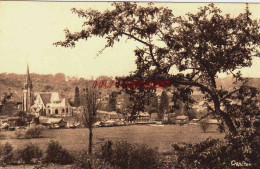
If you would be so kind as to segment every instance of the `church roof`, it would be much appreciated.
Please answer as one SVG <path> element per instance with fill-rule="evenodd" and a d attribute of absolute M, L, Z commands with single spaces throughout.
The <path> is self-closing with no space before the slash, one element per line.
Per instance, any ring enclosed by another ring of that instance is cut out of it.
<path fill-rule="evenodd" d="M 40 93 L 40 96 L 43 102 L 45 107 L 46 107 L 47 104 L 51 102 L 51 95 L 53 94 L 49 93 Z"/>

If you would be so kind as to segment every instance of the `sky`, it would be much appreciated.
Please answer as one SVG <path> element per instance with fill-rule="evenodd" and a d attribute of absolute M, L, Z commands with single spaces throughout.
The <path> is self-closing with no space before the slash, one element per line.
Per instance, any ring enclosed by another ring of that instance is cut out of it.
<path fill-rule="evenodd" d="M 97 9 L 102 11 L 106 9 L 111 9 L 110 3 L 106 2 L 38 2 L 24 1 L 22 2 L 0 1 L 0 73 L 12 73 L 25 74 L 27 61 L 30 67 L 30 73 L 50 74 L 63 73 L 69 76 L 88 78 L 94 77 L 95 78 L 102 75 L 111 76 L 117 76 L 128 75 L 130 71 L 134 71 L 136 67 L 134 62 L 135 58 L 133 51 L 139 44 L 134 41 L 121 41 L 112 48 L 107 48 L 101 55 L 96 56 L 101 49 L 105 46 L 105 39 L 92 38 L 87 41 L 81 41 L 77 43 L 75 48 L 54 47 L 53 43 L 64 39 L 64 29 L 67 28 L 72 31 L 80 31 L 83 20 L 69 10 L 72 8 L 91 9 Z M 199 7 L 208 4 L 198 3 L 156 3 L 156 6 L 166 6 L 173 10 L 174 16 L 182 16 L 188 12 L 192 13 L 197 12 Z M 245 10 L 245 4 L 235 3 L 220 3 L 215 6 L 219 6 L 224 13 L 230 13 L 232 17 L 237 15 Z M 243 76 L 252 77 L 260 77 L 260 59 L 253 59 L 253 64 L 251 68 L 242 69 Z M 252 13 L 252 18 L 260 18 L 260 4 L 250 4 L 249 7 Z"/>

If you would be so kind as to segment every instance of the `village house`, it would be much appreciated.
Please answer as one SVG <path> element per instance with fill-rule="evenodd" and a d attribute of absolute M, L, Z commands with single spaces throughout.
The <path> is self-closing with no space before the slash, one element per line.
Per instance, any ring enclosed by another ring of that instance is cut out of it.
<path fill-rule="evenodd" d="M 40 117 L 39 120 L 40 124 L 49 128 L 63 128 L 67 127 L 67 123 L 68 122 L 64 121 L 64 119 L 60 118 L 54 118 Z"/>
<path fill-rule="evenodd" d="M 135 115 L 135 120 L 133 121 L 137 124 L 140 124 L 151 123 L 151 117 L 149 113 L 147 112 L 138 112 L 136 116 Z"/>
<path fill-rule="evenodd" d="M 119 114 L 114 111 L 110 112 L 98 110 L 97 113 L 97 117 L 96 115 L 97 121 L 105 121 L 109 120 L 118 121 L 124 121 L 125 119 L 123 115 L 121 114 Z"/>
<path fill-rule="evenodd" d="M 181 115 L 183 116 L 177 116 L 175 122 L 178 124 L 187 124 L 189 121 L 189 117 L 187 116 Z"/>
<path fill-rule="evenodd" d="M 19 117 L 11 117 L 4 116 L 0 117 L 0 125 L 1 129 L 8 129 L 17 127 L 18 123 L 18 121 Z"/>

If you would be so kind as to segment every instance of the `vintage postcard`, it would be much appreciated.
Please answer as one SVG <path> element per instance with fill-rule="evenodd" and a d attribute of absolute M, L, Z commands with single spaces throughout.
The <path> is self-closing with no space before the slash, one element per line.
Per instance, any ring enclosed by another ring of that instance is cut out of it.
<path fill-rule="evenodd" d="M 260 167 L 259 159 L 260 133 L 259 129 L 260 105 L 260 3 L 215 3 L 201 2 L 197 3 L 173 2 L 119 2 L 25 1 L 0 1 L 0 168 L 17 169 L 38 169 L 42 168 L 59 169 L 220 169 L 238 168 L 243 169 L 255 169 Z"/>

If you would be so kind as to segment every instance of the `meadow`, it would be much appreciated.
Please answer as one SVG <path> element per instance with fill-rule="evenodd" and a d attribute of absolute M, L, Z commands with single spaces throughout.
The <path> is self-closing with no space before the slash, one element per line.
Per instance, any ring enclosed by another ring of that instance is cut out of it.
<path fill-rule="evenodd" d="M 152 147 L 157 147 L 160 153 L 165 153 L 171 151 L 171 144 L 175 142 L 197 143 L 209 137 L 222 139 L 225 135 L 220 133 L 216 130 L 217 126 L 211 126 L 206 133 L 203 133 L 200 127 L 196 125 L 184 125 L 182 126 L 176 125 L 154 126 L 138 125 L 133 125 L 129 126 L 111 127 L 94 128 L 94 137 L 93 141 L 94 145 L 94 150 L 97 152 L 101 144 L 108 140 L 115 141 L 121 140 L 125 140 L 134 143 L 143 143 L 148 145 Z M 16 139 L 13 131 L 1 131 L 1 135 L 5 135 L 6 139 L 0 139 L 1 144 L 8 142 L 12 144 L 14 148 L 21 147 L 27 143 L 34 143 L 40 145 L 41 148 L 46 148 L 47 144 L 51 140 L 55 140 L 59 142 L 63 146 L 71 152 L 77 152 L 83 149 L 87 149 L 88 145 L 88 129 L 84 128 L 79 128 L 75 129 L 51 129 L 43 131 L 41 138 L 31 139 Z"/>

